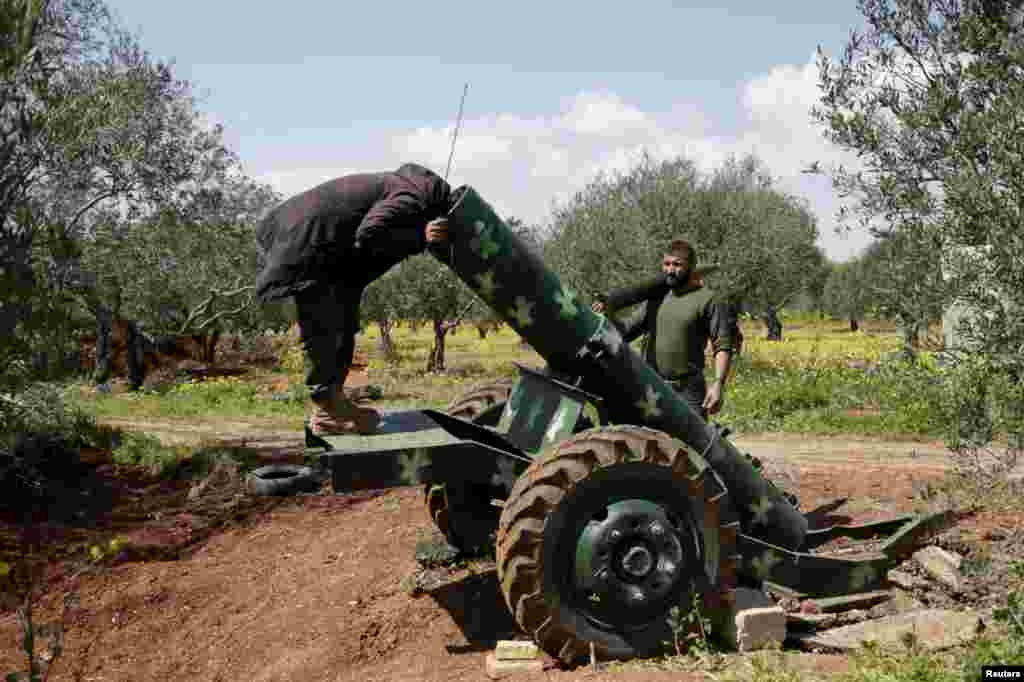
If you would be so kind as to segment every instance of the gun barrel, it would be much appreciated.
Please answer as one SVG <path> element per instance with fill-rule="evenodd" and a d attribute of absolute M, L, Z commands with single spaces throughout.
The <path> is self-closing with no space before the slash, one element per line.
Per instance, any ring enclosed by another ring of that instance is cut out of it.
<path fill-rule="evenodd" d="M 448 216 L 452 253 L 432 253 L 446 264 L 547 361 L 550 369 L 602 397 L 609 415 L 617 423 L 642 425 L 669 433 L 703 455 L 728 488 L 746 532 L 774 545 L 794 549 L 803 545 L 808 522 L 769 481 L 765 480 L 738 450 L 688 406 L 660 376 L 634 351 L 607 319 L 591 310 L 512 232 L 472 187 L 457 189 L 458 198 Z"/>

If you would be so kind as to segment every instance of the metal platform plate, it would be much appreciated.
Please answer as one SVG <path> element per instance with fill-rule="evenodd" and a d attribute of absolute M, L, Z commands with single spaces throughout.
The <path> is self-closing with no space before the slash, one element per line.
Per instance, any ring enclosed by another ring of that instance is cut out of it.
<path fill-rule="evenodd" d="M 323 446 L 309 450 L 331 474 L 336 494 L 360 490 L 419 485 L 437 481 L 487 483 L 509 489 L 519 473 L 530 462 L 493 430 L 433 411 L 414 410 L 383 413 L 377 433 L 370 435 L 343 435 L 322 437 Z"/>

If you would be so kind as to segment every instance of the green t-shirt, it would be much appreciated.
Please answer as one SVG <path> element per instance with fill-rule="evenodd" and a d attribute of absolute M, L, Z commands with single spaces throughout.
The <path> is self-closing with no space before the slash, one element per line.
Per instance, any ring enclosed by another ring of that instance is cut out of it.
<path fill-rule="evenodd" d="M 710 288 L 702 287 L 682 293 L 669 292 L 662 301 L 650 301 L 622 327 L 626 341 L 633 340 L 643 331 L 648 335 L 644 345 L 644 355 L 646 362 L 654 367 L 663 378 L 671 380 L 702 378 L 705 365 L 705 349 L 710 338 L 715 353 L 722 351 L 733 352 L 737 335 L 735 315 L 727 304 L 721 301 Z"/>

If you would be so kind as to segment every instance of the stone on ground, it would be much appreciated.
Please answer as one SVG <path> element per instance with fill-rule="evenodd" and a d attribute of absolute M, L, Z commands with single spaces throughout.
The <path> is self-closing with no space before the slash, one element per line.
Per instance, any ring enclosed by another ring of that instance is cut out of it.
<path fill-rule="evenodd" d="M 914 553 L 913 557 L 929 575 L 956 591 L 961 591 L 963 584 L 960 568 L 962 557 L 936 546 L 928 546 Z"/>
<path fill-rule="evenodd" d="M 891 569 L 887 575 L 889 582 L 904 590 L 911 590 L 928 586 L 927 581 L 907 572 L 896 569 Z"/>
<path fill-rule="evenodd" d="M 740 652 L 779 648 L 786 637 L 787 613 L 761 591 L 745 587 L 738 587 L 735 593 L 735 600 L 732 606 L 716 617 L 716 630 L 725 643 Z"/>
<path fill-rule="evenodd" d="M 913 639 L 923 651 L 934 651 L 951 647 L 970 641 L 977 635 L 981 626 L 981 619 L 977 613 L 934 609 L 924 609 L 918 611 L 901 614 L 832 629 L 812 635 L 802 635 L 798 637 L 799 644 L 806 649 L 820 649 L 838 651 L 847 651 L 859 649 L 865 641 L 875 641 L 883 648 L 902 650 L 906 648 L 908 639 Z"/>

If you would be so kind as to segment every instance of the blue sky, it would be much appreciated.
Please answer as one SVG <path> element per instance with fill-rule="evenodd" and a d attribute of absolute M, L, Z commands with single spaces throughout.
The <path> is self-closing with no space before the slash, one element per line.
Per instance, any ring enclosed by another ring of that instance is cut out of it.
<path fill-rule="evenodd" d="M 758 153 L 784 188 L 806 198 L 818 217 L 822 245 L 831 258 L 844 261 L 868 243 L 865 235 L 834 235 L 836 201 L 827 181 L 802 175 L 799 170 L 815 159 L 829 164 L 850 159 L 823 141 L 806 116 L 817 95 L 814 51 L 819 44 L 834 58 L 841 52 L 851 29 L 862 24 L 854 0 L 815 2 L 722 2 L 710 7 L 696 3 L 650 0 L 634 3 L 520 0 L 514 3 L 328 2 L 309 0 L 261 4 L 231 0 L 195 1 L 107 0 L 127 27 L 140 33 L 143 45 L 155 56 L 175 61 L 179 76 L 192 81 L 211 120 L 225 125 L 227 142 L 240 156 L 247 172 L 289 195 L 346 172 L 392 169 L 404 161 L 419 161 L 443 174 L 463 83 L 469 83 L 463 124 L 450 177 L 453 184 L 470 183 L 502 213 L 542 224 L 553 206 L 603 170 L 625 169 L 643 149 L 662 157 L 684 154 L 709 171 L 731 154 Z"/>

